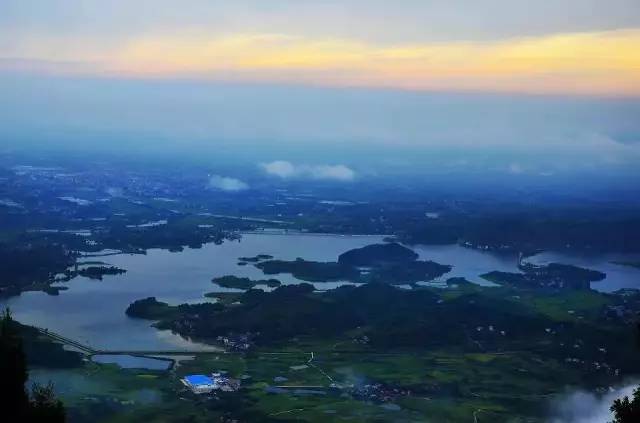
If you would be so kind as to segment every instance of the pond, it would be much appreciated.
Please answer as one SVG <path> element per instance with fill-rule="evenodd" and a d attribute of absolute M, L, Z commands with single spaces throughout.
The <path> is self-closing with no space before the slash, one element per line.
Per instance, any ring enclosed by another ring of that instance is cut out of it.
<path fill-rule="evenodd" d="M 131 369 L 167 370 L 171 367 L 172 361 L 168 359 L 159 359 L 148 357 L 135 356 L 126 354 L 96 354 L 91 357 L 93 362 L 105 364 L 115 364 L 122 368 Z"/>

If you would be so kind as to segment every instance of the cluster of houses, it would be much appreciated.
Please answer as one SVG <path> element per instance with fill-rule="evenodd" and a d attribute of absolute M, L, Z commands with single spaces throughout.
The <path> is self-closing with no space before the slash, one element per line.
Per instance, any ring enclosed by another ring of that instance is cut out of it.
<path fill-rule="evenodd" d="M 403 396 L 407 396 L 411 395 L 411 390 L 390 386 L 379 383 L 373 383 L 371 384 L 358 385 L 352 388 L 350 393 L 354 398 L 366 401 L 379 402 L 389 402 Z"/>
<path fill-rule="evenodd" d="M 635 290 L 625 289 L 627 290 L 621 290 L 617 292 L 618 296 L 622 300 L 617 302 L 617 304 L 607 305 L 603 311 L 603 318 L 618 320 L 628 324 L 632 324 L 636 322 L 640 313 L 640 294 Z"/>
<path fill-rule="evenodd" d="M 252 333 L 245 333 L 243 334 L 234 334 L 226 336 L 218 336 L 217 341 L 222 343 L 228 349 L 234 351 L 246 351 L 250 349 L 254 344 L 253 338 L 256 336 Z"/>

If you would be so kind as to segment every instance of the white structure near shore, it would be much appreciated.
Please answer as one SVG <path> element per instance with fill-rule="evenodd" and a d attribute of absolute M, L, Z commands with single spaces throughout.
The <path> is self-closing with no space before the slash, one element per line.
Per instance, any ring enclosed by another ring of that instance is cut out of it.
<path fill-rule="evenodd" d="M 195 394 L 204 394 L 209 393 L 218 388 L 218 387 L 214 379 L 211 378 L 204 375 L 190 375 L 185 377 L 180 381 Z"/>
<path fill-rule="evenodd" d="M 240 387 L 240 380 L 230 378 L 223 374 L 225 372 L 220 372 L 211 374 L 211 377 L 203 375 L 189 375 L 180 380 L 186 387 L 196 394 L 208 394 L 215 390 L 219 390 L 227 392 L 232 392 L 238 390 Z"/>

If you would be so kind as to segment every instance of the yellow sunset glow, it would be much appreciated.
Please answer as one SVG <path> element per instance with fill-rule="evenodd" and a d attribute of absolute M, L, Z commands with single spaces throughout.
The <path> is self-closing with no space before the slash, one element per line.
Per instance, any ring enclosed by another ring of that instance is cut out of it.
<path fill-rule="evenodd" d="M 640 96 L 640 29 L 560 34 L 530 38 L 518 38 L 489 42 L 458 42 L 384 45 L 344 39 L 316 39 L 285 34 L 260 33 L 209 36 L 205 34 L 150 35 L 129 40 L 108 51 L 97 54 L 95 49 L 76 49 L 70 60 L 83 60 L 82 56 L 91 57 L 102 72 L 145 77 L 187 77 L 216 78 L 247 81 L 305 82 L 323 85 L 387 87 L 411 89 L 446 89 L 615 95 L 624 96 Z M 53 45 L 49 51 L 57 50 Z"/>

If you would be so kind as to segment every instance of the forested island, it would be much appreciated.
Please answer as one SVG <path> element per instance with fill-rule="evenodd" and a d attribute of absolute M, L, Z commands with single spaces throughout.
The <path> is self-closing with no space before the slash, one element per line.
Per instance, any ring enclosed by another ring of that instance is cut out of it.
<path fill-rule="evenodd" d="M 298 257 L 296 260 L 289 261 L 279 260 L 271 260 L 262 262 L 255 265 L 258 268 L 262 270 L 265 275 L 276 275 L 282 273 L 289 273 L 298 279 L 311 282 L 323 282 L 343 280 L 354 280 L 358 278 L 360 273 L 357 269 L 334 262 L 323 262 L 309 261 Z"/>
<path fill-rule="evenodd" d="M 338 263 L 348 266 L 380 266 L 388 264 L 392 265 L 412 262 L 418 259 L 418 254 L 410 249 L 399 244 L 391 242 L 391 243 L 369 245 L 361 248 L 353 249 L 339 255 L 338 259 Z"/>
<path fill-rule="evenodd" d="M 231 275 L 226 276 L 218 277 L 212 279 L 212 282 L 224 288 L 230 288 L 241 289 L 245 290 L 253 288 L 258 285 L 265 285 L 269 287 L 275 288 L 281 285 L 280 281 L 276 279 L 253 280 L 249 278 L 238 277 Z"/>
<path fill-rule="evenodd" d="M 166 303 L 158 301 L 155 297 L 148 297 L 143 299 L 137 300 L 129 305 L 125 312 L 130 317 L 147 319 L 152 320 L 168 319 L 174 317 L 178 317 L 183 313 L 213 313 L 221 310 L 223 305 L 216 303 L 205 303 L 192 305 L 188 304 L 184 304 L 177 306 L 171 306 Z"/>
<path fill-rule="evenodd" d="M 348 251 L 340 255 L 337 262 L 324 262 L 308 261 L 301 258 L 291 261 L 271 260 L 260 262 L 254 265 L 268 275 L 283 273 L 289 273 L 299 279 L 311 282 L 346 281 L 361 283 L 413 284 L 422 281 L 430 281 L 445 274 L 451 270 L 451 266 L 439 264 L 432 261 L 425 261 L 417 260 L 418 256 L 413 250 L 396 243 L 374 244 Z"/>
<path fill-rule="evenodd" d="M 126 273 L 126 270 L 113 266 L 88 266 L 77 271 L 77 274 L 91 279 L 102 280 L 104 275 L 116 275 Z"/>
<path fill-rule="evenodd" d="M 596 282 L 605 279 L 606 274 L 601 272 L 582 268 L 575 266 L 556 263 L 551 263 L 544 266 L 537 266 L 527 265 L 519 266 L 523 273 L 514 273 L 494 271 L 481 275 L 481 277 L 492 282 L 523 288 L 536 289 L 579 290 L 589 290 L 591 282 Z"/>

